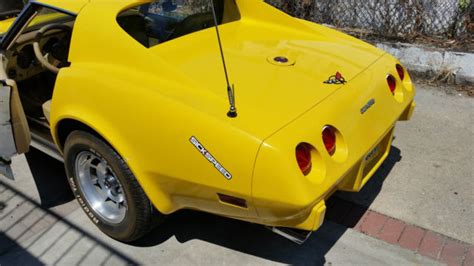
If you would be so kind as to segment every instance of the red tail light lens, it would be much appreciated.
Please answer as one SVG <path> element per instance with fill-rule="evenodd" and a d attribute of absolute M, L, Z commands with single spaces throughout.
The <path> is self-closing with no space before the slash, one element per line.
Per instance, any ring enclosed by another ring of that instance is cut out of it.
<path fill-rule="evenodd" d="M 401 80 L 403 81 L 405 77 L 405 69 L 399 64 L 397 64 L 396 67 L 396 69 Z"/>
<path fill-rule="evenodd" d="M 388 75 L 387 78 L 387 82 L 390 90 L 393 95 L 396 89 L 397 83 L 395 77 L 391 75 Z"/>
<path fill-rule="evenodd" d="M 332 155 L 335 153 L 336 149 L 336 130 L 331 126 L 327 126 L 323 128 L 322 137 L 325 147 L 329 154 Z"/>
<path fill-rule="evenodd" d="M 304 175 L 308 175 L 310 173 L 312 166 L 312 162 L 311 153 L 312 149 L 313 149 L 311 145 L 307 143 L 302 143 L 297 146 L 296 151 L 296 157 L 298 165 L 300 169 Z"/>

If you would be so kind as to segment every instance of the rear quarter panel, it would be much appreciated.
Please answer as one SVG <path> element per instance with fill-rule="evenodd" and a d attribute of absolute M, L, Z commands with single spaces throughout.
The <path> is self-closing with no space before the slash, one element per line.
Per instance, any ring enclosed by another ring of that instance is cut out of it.
<path fill-rule="evenodd" d="M 156 91 L 133 82 L 131 72 L 113 73 L 92 68 L 73 68 L 63 70 L 57 83 L 52 104 L 52 128 L 57 128 L 58 122 L 64 119 L 74 119 L 91 127 L 109 142 L 125 160 L 154 204 L 162 213 L 170 213 L 183 207 L 214 211 L 231 216 L 249 216 L 253 210 L 243 210 L 218 204 L 217 192 L 244 198 L 251 204 L 251 178 L 254 161 L 260 141 L 232 127 L 230 123 L 226 125 L 199 112 L 160 95 Z M 231 180 L 227 180 L 189 141 L 192 136 L 196 137 L 233 176 Z M 128 76 L 128 80 L 119 78 Z"/>
<path fill-rule="evenodd" d="M 53 134 L 57 142 L 57 126 L 63 119 L 73 119 L 88 125 L 101 135 L 125 160 L 152 202 L 160 211 L 167 214 L 185 207 L 243 219 L 256 216 L 251 197 L 251 177 L 256 154 L 261 141 L 239 130 L 231 119 L 226 118 L 227 105 L 226 99 L 193 90 L 192 84 L 169 67 L 165 67 L 159 57 L 151 55 L 147 49 L 139 44 L 120 28 L 116 22 L 116 16 L 125 5 L 119 1 L 92 2 L 84 8 L 76 20 L 70 52 L 71 67 L 60 70 L 53 96 L 51 119 Z M 234 177 L 228 181 L 189 141 L 192 136 L 196 137 L 209 151 Z M 217 192 L 246 199 L 250 207 L 246 210 L 218 203 Z M 206 106 L 217 106 L 222 106 L 220 117 L 210 113 Z M 129 5 L 141 2 L 128 1 Z"/>

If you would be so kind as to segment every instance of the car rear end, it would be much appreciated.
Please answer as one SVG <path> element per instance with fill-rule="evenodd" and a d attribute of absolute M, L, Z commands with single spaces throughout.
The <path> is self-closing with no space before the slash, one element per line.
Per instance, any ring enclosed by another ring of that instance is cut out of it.
<path fill-rule="evenodd" d="M 301 115 L 265 140 L 261 147 L 256 161 L 254 173 L 252 195 L 262 223 L 274 226 L 296 228 L 311 231 L 317 230 L 323 221 L 325 212 L 325 201 L 335 190 L 359 191 L 373 175 L 389 154 L 396 121 L 409 120 L 415 107 L 414 98 L 415 90 L 408 74 L 392 56 L 385 55 L 324 100 Z"/>

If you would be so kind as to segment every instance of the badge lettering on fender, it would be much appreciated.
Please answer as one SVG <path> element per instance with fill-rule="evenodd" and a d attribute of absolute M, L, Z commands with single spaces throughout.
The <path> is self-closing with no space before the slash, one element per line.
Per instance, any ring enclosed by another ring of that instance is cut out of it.
<path fill-rule="evenodd" d="M 232 175 L 217 161 L 197 139 L 197 138 L 193 136 L 193 137 L 190 138 L 190 141 L 203 156 L 223 175 L 226 179 L 230 180 L 232 179 Z"/>
<path fill-rule="evenodd" d="M 362 113 L 360 114 L 364 114 L 376 103 L 375 99 L 371 99 L 367 104 L 362 107 L 360 112 Z"/>

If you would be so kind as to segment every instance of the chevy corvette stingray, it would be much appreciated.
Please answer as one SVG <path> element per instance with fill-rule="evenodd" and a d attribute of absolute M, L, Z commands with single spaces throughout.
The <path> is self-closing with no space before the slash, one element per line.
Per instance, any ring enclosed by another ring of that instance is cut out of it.
<path fill-rule="evenodd" d="M 300 243 L 321 226 L 326 210 L 325 201 L 337 190 L 357 192 L 366 184 L 389 154 L 396 121 L 409 120 L 413 114 L 415 89 L 406 70 L 394 57 L 361 41 L 329 28 L 292 17 L 259 0 L 37 0 L 26 4 L 22 11 L 6 11 L 0 22 L 1 39 L 0 46 L 0 172 L 13 179 L 10 163 L 13 156 L 27 152 L 30 146 L 64 162 L 69 183 L 78 202 L 88 217 L 106 234 L 120 241 L 133 241 L 143 236 L 167 215 L 182 209 L 193 209 L 268 226 L 276 232 Z"/>

